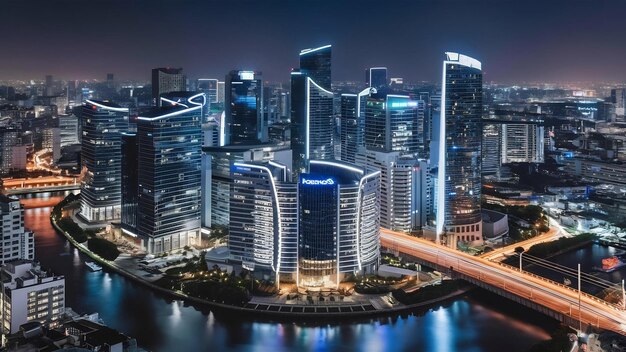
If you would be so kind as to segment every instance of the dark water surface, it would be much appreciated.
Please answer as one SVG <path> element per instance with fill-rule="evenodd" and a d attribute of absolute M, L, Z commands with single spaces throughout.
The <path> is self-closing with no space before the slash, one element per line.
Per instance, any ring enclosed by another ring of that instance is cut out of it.
<path fill-rule="evenodd" d="M 347 322 L 335 322 L 318 324 L 302 323 L 283 323 L 240 319 L 232 314 L 214 313 L 208 310 L 200 310 L 179 301 L 173 301 L 119 275 L 106 270 L 96 273 L 90 272 L 84 265 L 85 257 L 54 231 L 49 220 L 51 201 L 61 201 L 63 193 L 44 193 L 26 197 L 25 225 L 36 234 L 36 256 L 43 266 L 66 276 L 66 305 L 81 313 L 99 312 L 102 319 L 110 326 L 136 338 L 141 346 L 153 351 L 348 351 L 523 351 L 538 342 L 546 339 L 559 323 L 540 314 L 481 290 L 475 289 L 467 295 L 406 316 Z"/>

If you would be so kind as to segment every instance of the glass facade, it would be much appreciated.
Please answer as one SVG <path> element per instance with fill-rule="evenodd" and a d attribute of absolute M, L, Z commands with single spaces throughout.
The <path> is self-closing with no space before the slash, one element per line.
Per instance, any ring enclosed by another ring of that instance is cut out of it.
<path fill-rule="evenodd" d="M 201 113 L 201 106 L 187 108 L 180 105 L 157 108 L 138 118 L 137 142 L 138 146 L 138 234 L 142 239 L 149 254 L 166 252 L 192 244 L 199 238 L 200 229 L 201 183 L 201 129 L 200 125 Z"/>
<path fill-rule="evenodd" d="M 446 178 L 438 185 L 445 184 L 443 197 L 437 199 L 444 200 L 444 216 L 446 230 L 461 234 L 470 233 L 477 236 L 481 233 L 481 171 L 482 105 L 482 75 L 480 61 L 455 53 L 447 53 L 447 59 L 444 63 L 443 71 L 441 120 L 444 125 L 443 132 L 445 137 L 440 139 L 444 151 L 443 168 L 440 160 L 439 173 Z M 438 227 L 441 225 L 438 217 Z"/>
<path fill-rule="evenodd" d="M 128 129 L 128 109 L 109 102 L 87 100 L 82 109 L 82 141 L 81 154 L 83 179 L 81 185 L 81 216 L 91 222 L 107 221 L 116 219 L 120 219 L 121 201 L 121 153 L 122 133 Z"/>
<path fill-rule="evenodd" d="M 333 138 L 334 127 L 333 108 L 333 93 L 320 86 L 309 77 L 298 72 L 293 72 L 291 76 L 292 101 L 291 132 L 291 145 L 293 152 L 293 167 L 294 177 L 308 170 L 308 160 L 329 160 L 334 159 Z"/>
<path fill-rule="evenodd" d="M 239 145 L 254 144 L 263 141 L 267 127 L 264 123 L 262 114 L 263 88 L 263 84 L 259 72 L 247 71 L 232 71 L 226 76 L 225 85 L 226 96 L 225 99 L 225 144 Z"/>
<path fill-rule="evenodd" d="M 242 262 L 244 266 L 255 270 L 264 269 L 276 272 L 278 268 L 279 237 L 281 228 L 280 223 L 280 210 L 276 185 L 276 181 L 285 181 L 286 175 L 286 167 L 276 163 L 271 164 L 261 163 L 234 163 L 231 169 L 232 187 L 232 193 L 230 199 L 230 220 L 228 240 L 231 258 Z"/>
<path fill-rule="evenodd" d="M 318 48 L 302 50 L 300 54 L 300 71 L 314 80 L 321 87 L 326 90 L 331 90 L 331 55 L 332 49 L 331 45 L 327 45 Z"/>
<path fill-rule="evenodd" d="M 387 67 L 374 67 L 366 69 L 366 83 L 368 87 L 381 88 L 388 85 L 387 72 Z"/>
<path fill-rule="evenodd" d="M 347 162 L 354 163 L 357 150 L 358 140 L 357 142 L 358 134 L 358 106 L 359 100 L 357 94 L 342 94 L 341 97 L 340 137 L 341 147 L 341 160 Z"/>
<path fill-rule="evenodd" d="M 122 165 L 122 188 L 121 186 L 122 196 L 121 223 L 123 229 L 130 231 L 136 235 L 137 220 L 138 186 L 138 172 L 137 163 L 138 159 L 137 148 L 137 141 L 136 134 L 122 133 L 122 157 L 121 161 Z"/>
<path fill-rule="evenodd" d="M 299 199 L 298 215 L 299 221 L 299 285 L 306 286 L 333 286 L 338 284 L 337 275 L 337 269 L 338 211 L 339 188 L 336 180 L 325 175 L 307 173 L 300 176 L 298 195 Z"/>
<path fill-rule="evenodd" d="M 413 100 L 408 96 L 377 93 L 370 96 L 367 100 L 365 107 L 365 127 L 364 142 L 367 149 L 387 152 L 396 151 L 406 154 L 413 154 L 420 157 L 424 157 L 426 140 L 424 130 L 424 102 L 420 100 Z"/>

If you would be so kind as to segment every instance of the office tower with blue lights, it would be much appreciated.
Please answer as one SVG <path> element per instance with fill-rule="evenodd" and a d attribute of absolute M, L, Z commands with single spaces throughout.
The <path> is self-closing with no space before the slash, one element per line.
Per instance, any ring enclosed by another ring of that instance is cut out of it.
<path fill-rule="evenodd" d="M 482 78 L 481 63 L 477 60 L 459 53 L 447 52 L 443 63 L 441 103 L 441 114 L 436 136 L 433 136 L 437 150 L 434 157 L 437 169 L 435 204 L 436 210 L 436 233 L 438 242 L 445 233 L 448 246 L 455 248 L 459 241 L 474 243 L 482 242 L 481 193 L 481 169 L 482 107 Z"/>
<path fill-rule="evenodd" d="M 249 145 L 259 143 L 265 140 L 267 126 L 264 124 L 262 112 L 263 92 L 263 85 L 260 72 L 235 70 L 226 75 L 225 84 L 225 145 Z"/>
<path fill-rule="evenodd" d="M 293 152 L 293 166 L 294 176 L 307 171 L 309 160 L 329 160 L 334 159 L 333 138 L 334 129 L 333 108 L 333 93 L 320 86 L 311 78 L 300 72 L 291 72 L 291 81 L 292 114 L 291 123 L 291 145 Z"/>
<path fill-rule="evenodd" d="M 152 71 L 152 98 L 155 105 L 160 106 L 161 102 L 159 98 L 162 94 L 167 93 L 187 90 L 186 77 L 183 73 L 182 68 L 154 68 Z"/>
<path fill-rule="evenodd" d="M 377 271 L 380 249 L 380 225 L 379 221 L 380 171 L 369 172 L 350 164 L 336 161 L 321 161 L 311 160 L 309 172 L 300 174 L 298 182 L 298 285 L 306 287 L 331 287 L 336 288 L 347 274 L 368 274 Z"/>
<path fill-rule="evenodd" d="M 366 86 L 374 88 L 382 88 L 388 85 L 387 71 L 387 67 L 373 67 L 366 70 Z"/>
<path fill-rule="evenodd" d="M 368 150 L 376 150 L 388 152 L 397 151 L 403 154 L 411 154 L 421 157 L 425 157 L 424 110 L 424 102 L 420 100 L 415 100 L 406 95 L 389 94 L 380 90 L 375 94 L 371 94 L 367 101 L 365 108 L 365 123 L 364 144 Z"/>
<path fill-rule="evenodd" d="M 201 78 L 196 81 L 196 88 L 198 92 L 204 92 L 207 97 L 208 104 L 214 104 L 218 102 L 218 97 L 217 93 L 218 87 L 218 79 Z"/>
<path fill-rule="evenodd" d="M 352 94 L 346 93 L 341 95 L 340 101 L 341 105 L 340 118 L 340 134 L 341 160 L 346 162 L 355 163 L 357 150 L 364 145 L 365 113 L 365 106 L 370 95 L 376 93 L 376 89 L 367 88 L 357 94 Z"/>
<path fill-rule="evenodd" d="M 305 49 L 300 52 L 300 71 L 309 77 L 318 85 L 324 89 L 330 91 L 332 82 L 331 71 L 332 45 L 326 45 L 318 48 Z"/>
<path fill-rule="evenodd" d="M 200 237 L 201 203 L 201 117 L 202 105 L 206 100 L 205 94 L 196 94 L 183 104 L 173 104 L 152 109 L 138 117 L 137 132 L 138 160 L 138 183 L 137 234 L 142 241 L 143 248 L 149 253 L 163 253 L 189 245 L 194 245 Z"/>
<path fill-rule="evenodd" d="M 87 100 L 82 107 L 82 147 L 81 151 L 83 179 L 81 183 L 81 208 L 80 215 L 89 222 L 101 222 L 120 219 L 121 203 L 121 156 L 122 132 L 128 130 L 129 110 L 111 102 Z"/>
<path fill-rule="evenodd" d="M 126 132 L 122 134 L 122 140 L 121 147 L 122 151 L 121 166 L 122 177 L 121 192 L 122 196 L 121 209 L 121 228 L 124 233 L 135 236 L 137 232 L 137 217 L 138 195 L 138 150 L 136 133 Z"/>
<path fill-rule="evenodd" d="M 300 54 L 300 70 L 291 73 L 291 144 L 293 152 L 293 166 L 294 180 L 303 172 L 307 172 L 309 160 L 329 160 L 334 159 L 333 137 L 334 131 L 333 102 L 333 94 L 330 90 L 331 82 L 331 46 L 327 45 L 319 48 L 302 50 Z"/>

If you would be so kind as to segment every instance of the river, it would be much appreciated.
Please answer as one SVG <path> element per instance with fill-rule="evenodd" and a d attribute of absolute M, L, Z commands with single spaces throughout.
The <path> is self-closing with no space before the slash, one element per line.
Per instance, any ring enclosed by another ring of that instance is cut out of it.
<path fill-rule="evenodd" d="M 25 226 L 35 232 L 36 257 L 42 266 L 66 277 L 66 305 L 81 313 L 98 312 L 106 324 L 137 339 L 139 345 L 152 351 L 272 351 L 470 351 L 524 351 L 536 343 L 549 338 L 549 333 L 557 328 L 558 322 L 526 308 L 484 291 L 477 289 L 462 297 L 399 317 L 374 319 L 351 322 L 314 324 L 253 321 L 195 308 L 178 301 L 173 301 L 117 274 L 106 270 L 95 273 L 89 271 L 83 263 L 86 258 L 55 232 L 50 223 L 50 206 L 63 198 L 63 192 L 22 196 L 25 207 Z"/>

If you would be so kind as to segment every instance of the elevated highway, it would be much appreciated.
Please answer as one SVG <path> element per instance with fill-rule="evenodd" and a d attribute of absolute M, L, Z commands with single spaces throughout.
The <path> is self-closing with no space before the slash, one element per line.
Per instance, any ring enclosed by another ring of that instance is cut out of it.
<path fill-rule="evenodd" d="M 619 307 L 593 296 L 561 284 L 498 262 L 491 261 L 485 258 L 476 257 L 429 241 L 386 229 L 381 229 L 381 243 L 383 247 L 392 252 L 414 258 L 421 263 L 451 274 L 549 315 L 571 326 L 578 328 L 580 324 L 616 332 L 622 334 L 626 334 L 626 312 Z"/>

